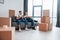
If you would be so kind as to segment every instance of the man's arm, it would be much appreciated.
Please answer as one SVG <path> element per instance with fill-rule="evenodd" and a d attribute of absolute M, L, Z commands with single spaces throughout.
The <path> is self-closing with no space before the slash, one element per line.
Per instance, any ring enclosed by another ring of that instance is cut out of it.
<path fill-rule="evenodd" d="M 24 18 L 29 18 L 27 17 L 32 18 L 31 16 L 26 16 L 28 15 L 24 16 Z"/>

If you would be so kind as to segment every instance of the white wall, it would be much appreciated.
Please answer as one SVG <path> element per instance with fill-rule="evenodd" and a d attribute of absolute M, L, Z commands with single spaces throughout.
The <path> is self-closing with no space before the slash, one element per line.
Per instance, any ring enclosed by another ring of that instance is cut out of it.
<path fill-rule="evenodd" d="M 52 16 L 57 18 L 57 0 L 54 0 L 53 12 L 55 14 Z"/>
<path fill-rule="evenodd" d="M 54 4 L 53 13 L 53 17 L 55 17 L 53 20 L 53 26 L 56 26 L 57 20 L 57 0 L 54 0 Z"/>
<path fill-rule="evenodd" d="M 0 17 L 9 17 L 9 9 L 15 10 L 15 14 L 17 17 L 18 13 L 19 10 L 23 11 L 23 4 L 24 0 L 4 0 L 4 4 L 0 4 Z"/>

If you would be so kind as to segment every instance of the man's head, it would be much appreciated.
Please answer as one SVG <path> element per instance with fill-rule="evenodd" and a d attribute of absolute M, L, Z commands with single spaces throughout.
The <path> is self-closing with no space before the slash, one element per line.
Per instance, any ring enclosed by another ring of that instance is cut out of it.
<path fill-rule="evenodd" d="M 26 10 L 25 15 L 28 15 L 28 12 Z"/>
<path fill-rule="evenodd" d="M 22 11 L 19 11 L 19 14 L 22 15 Z"/>

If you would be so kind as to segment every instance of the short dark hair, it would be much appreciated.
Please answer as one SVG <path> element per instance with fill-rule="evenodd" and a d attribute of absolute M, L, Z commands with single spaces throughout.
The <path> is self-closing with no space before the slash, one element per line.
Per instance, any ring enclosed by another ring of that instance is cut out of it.
<path fill-rule="evenodd" d="M 21 12 L 23 11 L 18 11 Z"/>
<path fill-rule="evenodd" d="M 24 11 L 27 12 L 29 11 Z"/>

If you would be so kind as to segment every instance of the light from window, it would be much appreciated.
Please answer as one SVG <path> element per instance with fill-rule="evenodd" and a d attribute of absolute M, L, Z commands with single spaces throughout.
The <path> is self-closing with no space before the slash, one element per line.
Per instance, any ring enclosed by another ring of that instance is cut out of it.
<path fill-rule="evenodd" d="M 42 0 L 34 0 L 34 5 L 42 5 Z"/>

